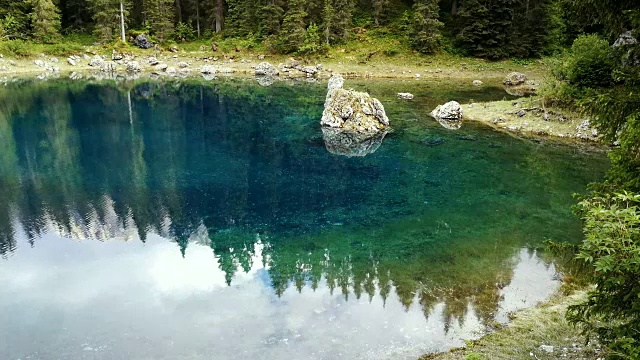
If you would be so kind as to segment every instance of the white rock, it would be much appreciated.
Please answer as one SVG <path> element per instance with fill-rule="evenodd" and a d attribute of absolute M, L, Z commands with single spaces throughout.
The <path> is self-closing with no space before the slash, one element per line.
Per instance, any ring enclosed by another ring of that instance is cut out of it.
<path fill-rule="evenodd" d="M 188 67 L 189 65 L 185 62 L 180 62 L 176 65 L 180 68 L 183 69 Z"/>
<path fill-rule="evenodd" d="M 478 80 L 473 80 L 472 84 L 475 86 L 480 86 L 484 83 L 482 81 Z"/>
<path fill-rule="evenodd" d="M 544 351 L 548 353 L 553 353 L 554 351 L 554 346 L 544 345 L 542 345 L 538 348 L 542 351 Z"/>
<path fill-rule="evenodd" d="M 397 95 L 398 99 L 403 99 L 410 100 L 414 98 L 414 95 L 410 93 L 398 93 Z"/>
<path fill-rule="evenodd" d="M 217 71 L 215 67 L 211 65 L 205 65 L 201 67 L 200 72 L 203 74 L 216 74 Z"/>
<path fill-rule="evenodd" d="M 67 59 L 67 63 L 72 66 L 76 66 L 76 61 L 72 58 L 71 57 Z"/>

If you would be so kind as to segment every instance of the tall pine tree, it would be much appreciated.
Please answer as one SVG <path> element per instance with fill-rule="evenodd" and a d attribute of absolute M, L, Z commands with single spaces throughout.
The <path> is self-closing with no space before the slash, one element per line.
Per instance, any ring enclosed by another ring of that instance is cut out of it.
<path fill-rule="evenodd" d="M 173 0 L 146 0 L 144 8 L 145 9 L 146 19 L 150 27 L 152 34 L 161 42 L 168 40 L 173 34 L 175 28 L 174 25 L 175 9 Z"/>
<path fill-rule="evenodd" d="M 458 13 L 459 19 L 457 23 L 459 27 L 459 31 L 457 35 L 457 41 L 459 45 L 471 55 L 491 59 L 496 59 L 503 58 L 509 55 L 509 49 L 506 47 L 513 19 L 513 7 L 516 0 L 466 0 Z"/>
<path fill-rule="evenodd" d="M 304 43 L 306 31 L 305 20 L 307 14 L 304 10 L 304 0 L 289 0 L 289 6 L 285 15 L 279 37 L 277 43 L 277 49 L 282 52 L 289 53 L 296 51 Z"/>
<path fill-rule="evenodd" d="M 91 7 L 95 24 L 94 34 L 97 36 L 100 41 L 107 42 L 111 41 L 116 37 L 120 37 L 120 26 L 121 22 L 120 13 L 120 9 L 121 3 L 124 7 L 125 11 L 124 10 L 125 23 L 127 23 L 127 19 L 131 5 L 131 0 L 91 0 Z"/>
<path fill-rule="evenodd" d="M 410 41 L 413 48 L 420 52 L 428 54 L 435 53 L 440 47 L 440 42 L 442 37 L 440 31 L 443 25 L 438 19 L 439 6 L 437 0 L 416 0 L 413 6 L 414 13 L 410 29 Z"/>
<path fill-rule="evenodd" d="M 52 0 L 31 0 L 32 7 L 32 11 L 30 15 L 32 28 L 32 34 L 34 39 L 39 42 L 52 43 L 60 38 L 60 16 L 58 8 L 53 4 Z"/>

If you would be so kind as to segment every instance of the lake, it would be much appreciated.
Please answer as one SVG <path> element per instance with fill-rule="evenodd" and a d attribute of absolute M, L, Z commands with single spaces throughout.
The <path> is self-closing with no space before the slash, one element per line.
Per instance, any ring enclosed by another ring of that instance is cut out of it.
<path fill-rule="evenodd" d="M 422 354 L 455 348 L 508 321 L 508 314 L 547 299 L 560 285 L 562 266 L 544 251 L 544 240 L 579 242 L 582 224 L 571 210 L 573 192 L 584 192 L 587 183 L 601 179 L 609 163 L 603 153 L 587 153 L 577 147 L 520 139 L 468 121 L 458 130 L 445 129 L 427 114 L 438 104 L 454 99 L 464 103 L 514 98 L 494 83 L 479 87 L 454 81 L 381 81 L 347 80 L 345 86 L 367 91 L 383 102 L 394 130 L 365 144 L 335 140 L 319 128 L 327 83 L 292 82 L 258 83 L 250 78 L 212 80 L 18 81 L 0 89 L 0 359 L 414 359 Z M 414 101 L 395 99 L 400 90 L 416 94 Z"/>

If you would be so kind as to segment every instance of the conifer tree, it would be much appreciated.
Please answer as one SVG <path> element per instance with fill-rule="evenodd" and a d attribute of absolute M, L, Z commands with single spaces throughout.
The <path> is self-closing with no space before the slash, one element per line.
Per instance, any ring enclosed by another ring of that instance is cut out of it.
<path fill-rule="evenodd" d="M 175 28 L 174 25 L 175 9 L 173 0 L 146 0 L 145 7 L 146 20 L 151 28 L 151 33 L 161 42 L 163 42 L 170 38 L 173 33 Z"/>
<path fill-rule="evenodd" d="M 27 1 L 7 0 L 0 0 L 0 40 L 26 38 L 29 26 L 29 15 L 30 5 Z"/>
<path fill-rule="evenodd" d="M 509 34 L 513 19 L 513 6 L 516 0 L 488 0 L 484 1 L 476 0 L 466 0 L 459 12 L 459 18 L 460 30 L 457 36 L 458 44 L 471 55 L 481 57 L 492 59 L 498 59 L 508 56 L 509 52 L 507 45 Z"/>
<path fill-rule="evenodd" d="M 267 0 L 267 4 L 262 7 L 260 22 L 260 31 L 261 35 L 265 36 L 274 35 L 278 33 L 280 29 L 281 23 L 283 19 L 284 14 L 283 5 L 282 1 L 276 0 Z"/>
<path fill-rule="evenodd" d="M 290 53 L 298 50 L 305 40 L 306 29 L 305 24 L 305 18 L 307 15 L 304 9 L 304 0 L 289 0 L 289 8 L 285 14 L 277 45 L 278 50 L 285 53 Z"/>
<path fill-rule="evenodd" d="M 332 33 L 337 41 L 342 41 L 347 40 L 352 26 L 352 18 L 354 13 L 356 2 L 355 0 L 333 0 L 333 7 L 336 11 L 334 12 L 334 16 L 332 20 Z"/>
<path fill-rule="evenodd" d="M 95 26 L 94 33 L 100 41 L 111 41 L 116 37 L 120 35 L 120 26 L 121 22 L 120 7 L 122 3 L 124 9 L 125 25 L 127 22 L 127 18 L 129 14 L 128 10 L 131 6 L 131 0 L 91 0 L 92 16 L 95 22 Z"/>
<path fill-rule="evenodd" d="M 323 18 L 323 22 L 324 36 L 326 44 L 329 45 L 331 38 L 331 31 L 333 23 L 333 20 L 335 16 L 335 11 L 333 7 L 333 0 L 324 0 Z"/>
<path fill-rule="evenodd" d="M 416 0 L 413 6 L 414 13 L 410 29 L 410 40 L 412 47 L 420 52 L 429 54 L 435 52 L 439 49 L 441 37 L 440 30 L 443 25 L 438 19 L 439 6 L 437 0 Z"/>
<path fill-rule="evenodd" d="M 389 4 L 389 0 L 372 0 L 372 2 L 374 22 L 376 26 L 380 26 L 382 24 L 383 20 L 384 17 L 388 9 Z"/>
<path fill-rule="evenodd" d="M 32 10 L 30 15 L 33 32 L 31 33 L 36 41 L 41 42 L 50 43 L 56 40 L 60 37 L 60 16 L 58 8 L 53 4 L 52 0 L 31 0 Z"/>

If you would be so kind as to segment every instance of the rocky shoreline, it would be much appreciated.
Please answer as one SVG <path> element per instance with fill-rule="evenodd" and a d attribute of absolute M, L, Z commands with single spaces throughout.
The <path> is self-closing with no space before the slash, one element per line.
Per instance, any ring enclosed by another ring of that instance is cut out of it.
<path fill-rule="evenodd" d="M 236 76 L 245 77 L 253 75 L 261 86 L 271 86 L 274 82 L 290 79 L 304 81 L 327 81 L 338 67 L 345 78 L 391 78 L 420 80 L 455 76 L 455 71 L 432 71 L 424 69 L 423 76 L 415 72 L 362 72 L 358 66 L 345 67 L 340 64 L 311 64 L 290 58 L 279 59 L 278 66 L 266 61 L 264 56 L 259 55 L 252 59 L 237 60 L 212 56 L 202 57 L 187 53 L 154 53 L 150 55 L 140 56 L 123 54 L 113 51 L 111 56 L 83 54 L 70 56 L 64 59 L 42 55 L 35 59 L 6 59 L 0 56 L 0 82 L 6 83 L 19 79 L 34 77 L 42 80 L 68 77 L 74 80 L 102 80 L 115 79 L 134 80 L 145 77 L 160 79 L 202 78 L 206 80 L 213 80 L 219 77 Z M 539 104 L 540 99 L 532 97 L 514 101 L 501 101 L 465 104 L 461 105 L 464 120 L 479 121 L 499 130 L 529 137 L 553 138 L 566 142 L 595 144 L 598 140 L 596 131 L 590 127 L 587 119 L 582 119 L 576 114 L 570 114 L 554 109 L 547 109 Z M 512 72 L 505 77 L 505 91 L 530 91 L 536 81 L 528 81 L 520 73 Z M 484 86 L 481 80 L 473 80 L 474 86 Z M 404 100 L 411 94 L 400 94 Z M 475 74 L 485 79 L 485 74 Z"/>

